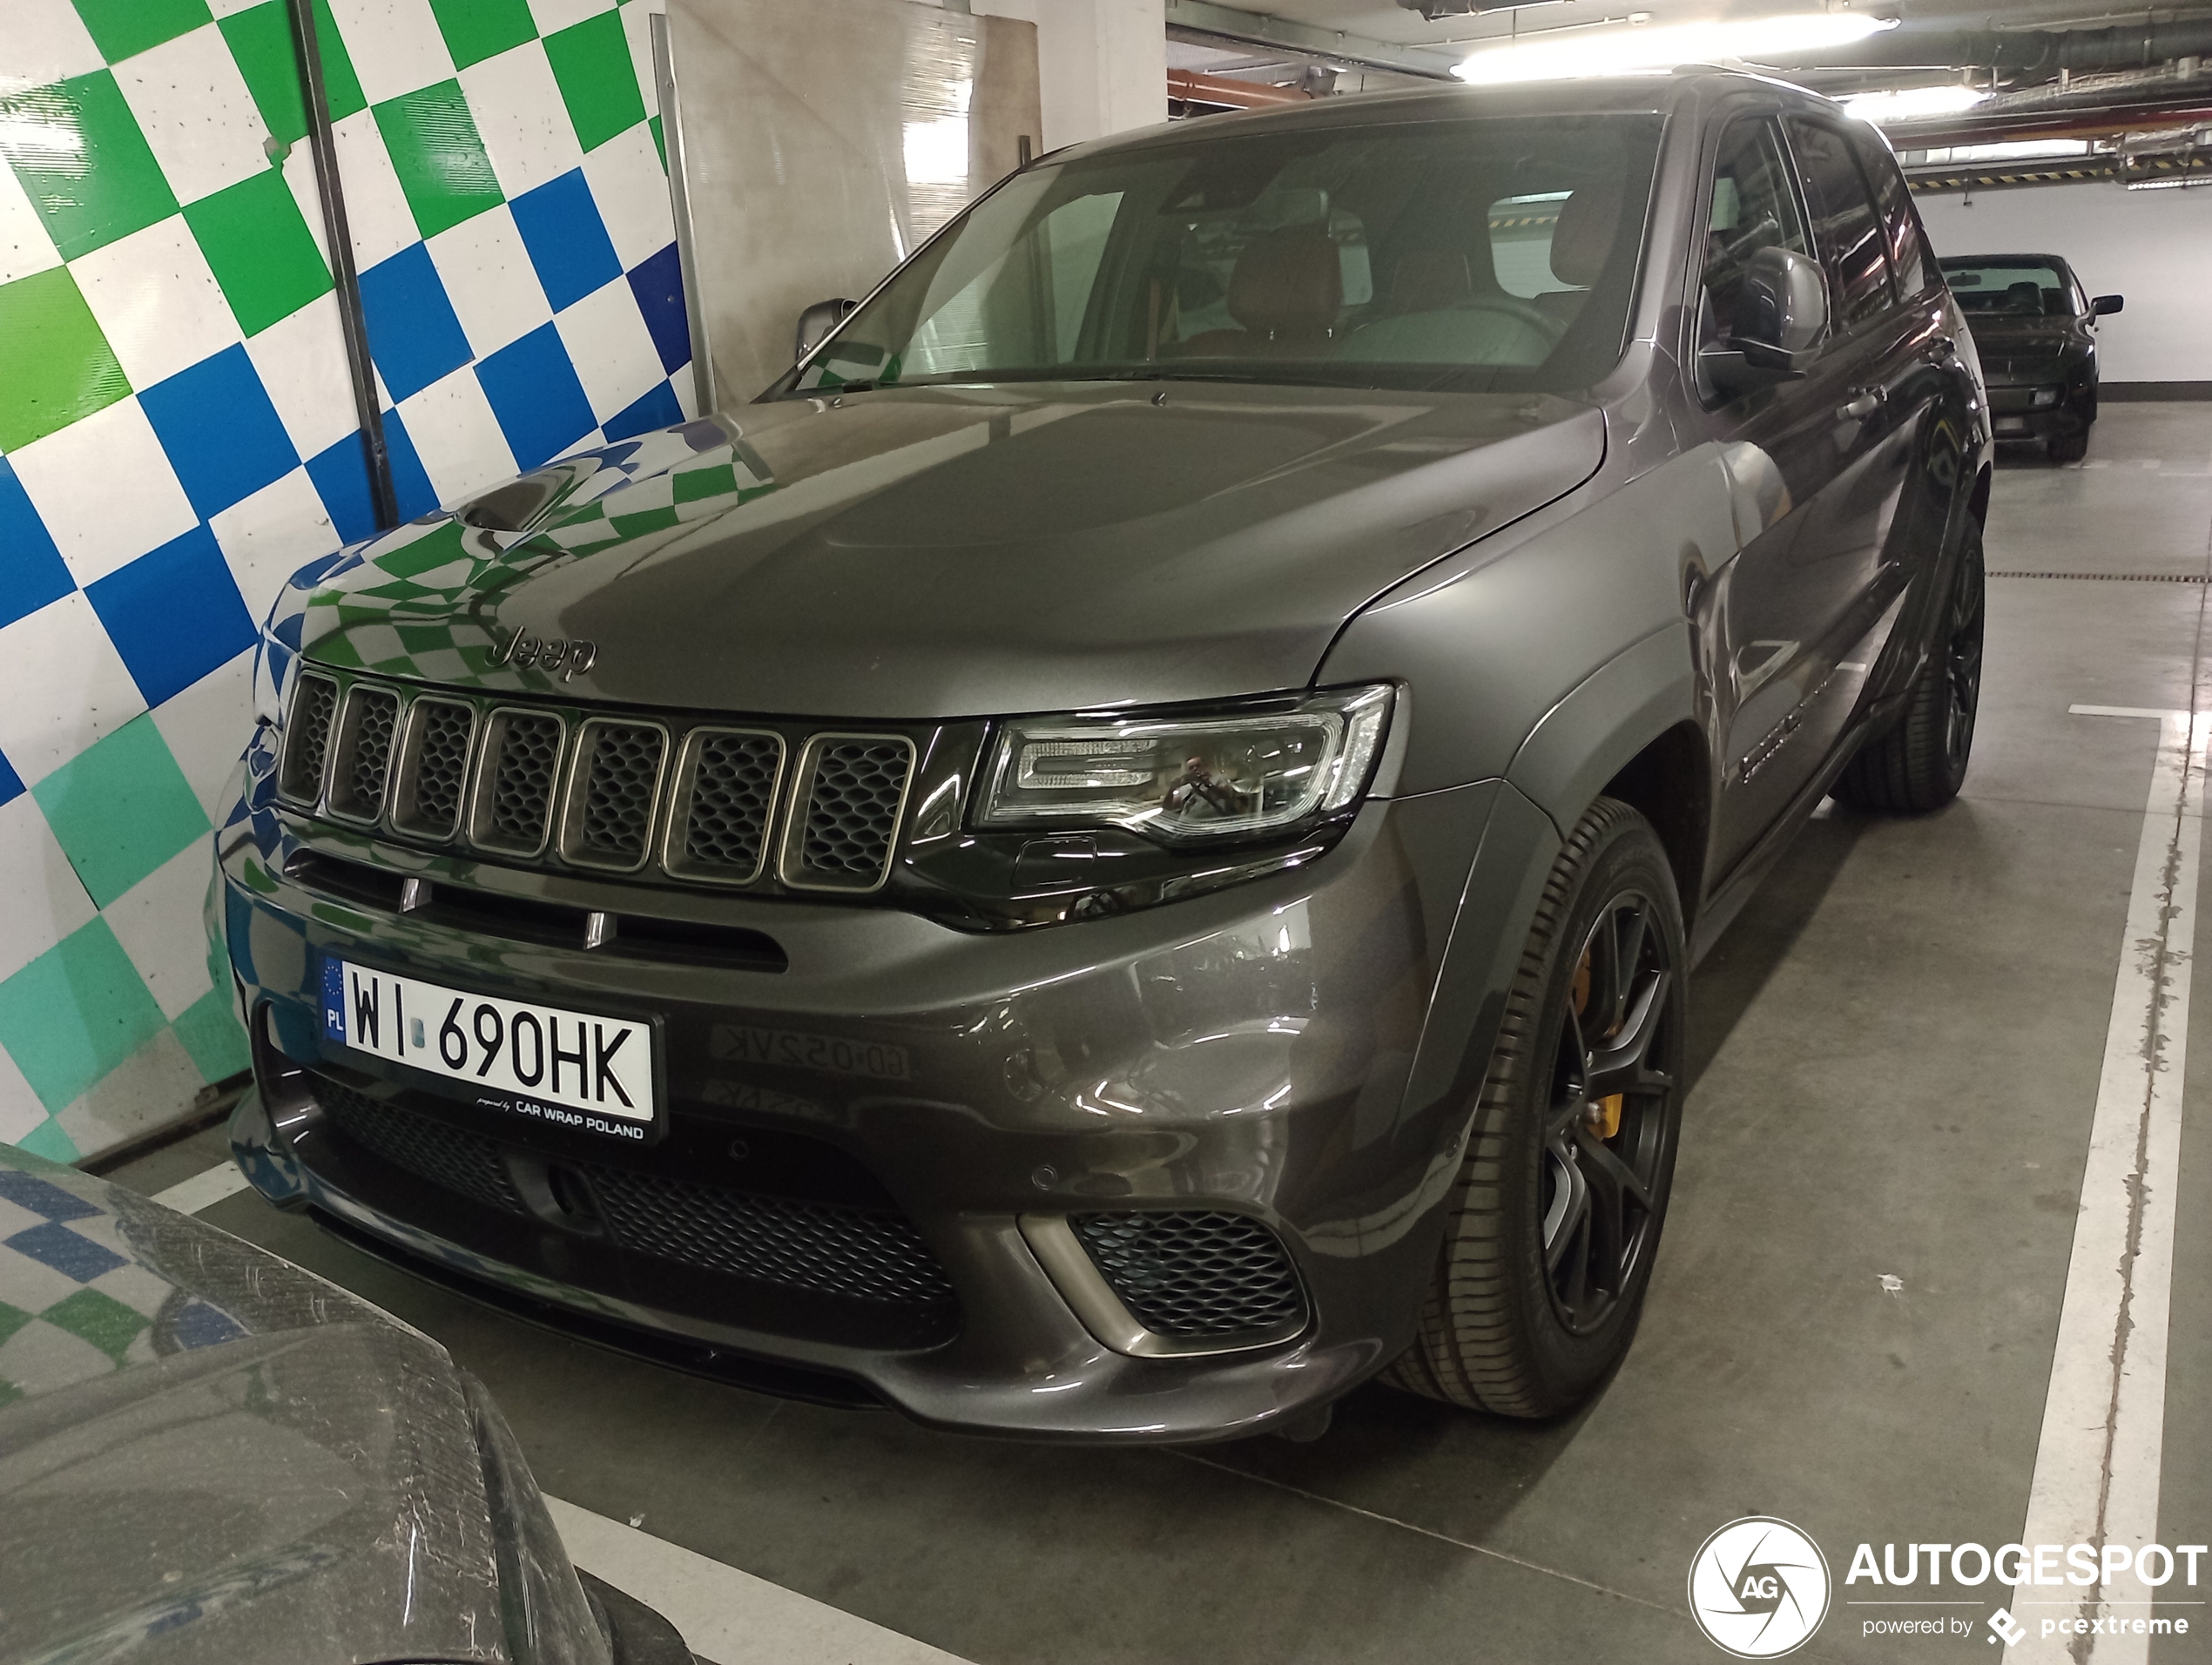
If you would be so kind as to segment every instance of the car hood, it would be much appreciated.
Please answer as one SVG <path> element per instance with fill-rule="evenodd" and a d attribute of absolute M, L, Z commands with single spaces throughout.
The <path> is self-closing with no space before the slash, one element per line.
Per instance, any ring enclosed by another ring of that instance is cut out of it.
<path fill-rule="evenodd" d="M 500 1661 L 507 1659 L 478 1395 L 437 1345 L 334 1285 L 206 1225 L 91 1177 L 9 1151 L 0 1155 L 0 1313 L 19 1320 L 0 1343 L 0 1649 L 10 1661 L 320 1665 L 392 1660 Z"/>
<path fill-rule="evenodd" d="M 1445 394 L 1179 382 L 901 389 L 756 405 L 555 464 L 556 504 L 523 534 L 496 535 L 442 518 L 404 528 L 296 579 L 297 646 L 310 658 L 498 691 L 570 693 L 610 702 L 836 718 L 940 718 L 1221 698 L 1306 684 L 1345 619 L 1421 566 L 1558 497 L 1593 475 L 1604 455 L 1603 417 L 1591 407 L 1548 395 Z M 539 642 L 589 643 L 543 664 L 496 663 L 521 632 L 527 662 Z"/>
<path fill-rule="evenodd" d="M 1986 367 L 2000 367 L 2013 361 L 2043 362 L 2088 347 L 2091 339 L 2080 320 L 2068 317 L 1986 314 L 1973 317 L 1970 326 Z"/>

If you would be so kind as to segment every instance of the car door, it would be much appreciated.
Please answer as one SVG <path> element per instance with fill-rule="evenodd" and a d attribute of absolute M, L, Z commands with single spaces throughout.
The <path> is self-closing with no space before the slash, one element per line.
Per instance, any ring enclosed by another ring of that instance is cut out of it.
<path fill-rule="evenodd" d="M 1862 183 L 1857 221 L 1804 190 L 1780 112 L 1739 115 L 1723 127 L 1711 165 L 1697 347 L 1716 346 L 1729 336 L 1744 266 L 1762 247 L 1778 246 L 1819 260 L 1828 275 L 1831 317 L 1829 338 L 1803 376 L 1731 400 L 1710 399 L 1710 430 L 1731 477 L 1740 552 L 1713 576 L 1697 604 L 1712 665 L 1720 785 L 1714 826 L 1712 871 L 1724 875 L 1781 816 L 1825 759 L 1856 701 L 1861 675 L 1850 655 L 1866 631 L 1862 617 L 1878 519 L 1867 474 L 1881 448 L 1880 401 L 1861 394 L 1880 361 L 1868 327 L 1893 307 L 1885 251 Z"/>
<path fill-rule="evenodd" d="M 1972 383 L 1959 360 L 1946 293 L 1898 161 L 1877 130 L 1864 122 L 1844 122 L 1841 127 L 1869 186 L 1885 239 L 1897 306 L 1869 328 L 1870 380 L 1881 389 L 1884 404 L 1877 435 L 1878 465 L 1868 477 L 1875 528 L 1875 558 L 1863 608 L 1871 634 L 1853 659 L 1869 663 L 1868 697 L 1897 691 L 1909 683 L 1941 597 L 1943 556 L 1971 483 Z"/>

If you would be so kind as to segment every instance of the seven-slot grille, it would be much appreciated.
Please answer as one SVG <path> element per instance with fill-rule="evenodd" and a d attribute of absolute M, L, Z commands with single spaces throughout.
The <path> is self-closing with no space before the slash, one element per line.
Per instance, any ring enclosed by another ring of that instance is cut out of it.
<path fill-rule="evenodd" d="M 791 747 L 798 766 L 787 766 L 786 739 L 775 731 L 598 715 L 573 718 L 556 710 L 426 693 L 411 698 L 393 684 L 307 671 L 294 691 L 279 772 L 280 795 L 292 805 L 423 842 L 452 843 L 524 862 L 551 859 L 580 868 L 629 874 L 653 866 L 685 880 L 738 886 L 757 882 L 771 869 L 790 887 L 859 893 L 876 890 L 887 879 L 915 761 L 914 745 L 904 735 L 824 732 Z"/>

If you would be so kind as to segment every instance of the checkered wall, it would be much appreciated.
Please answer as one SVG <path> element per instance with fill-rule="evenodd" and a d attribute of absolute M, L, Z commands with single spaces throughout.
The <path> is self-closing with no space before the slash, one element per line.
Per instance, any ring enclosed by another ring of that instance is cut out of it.
<path fill-rule="evenodd" d="M 244 1041 L 199 920 L 224 788 L 251 724 L 249 675 L 260 620 L 287 573 L 374 529 L 289 24 L 282 0 L 8 0 L 0 41 L 0 1138 L 63 1161 L 93 1153 L 185 1109 L 200 1087 L 245 1068 Z M 641 0 L 320 0 L 320 39 L 351 235 L 401 514 L 411 517 L 552 457 L 644 432 L 687 415 L 689 353 Z"/>

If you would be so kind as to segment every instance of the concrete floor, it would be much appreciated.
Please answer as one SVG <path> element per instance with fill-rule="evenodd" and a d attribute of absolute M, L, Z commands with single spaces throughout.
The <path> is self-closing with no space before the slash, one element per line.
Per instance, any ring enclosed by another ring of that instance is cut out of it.
<path fill-rule="evenodd" d="M 1264 1440 L 1183 1453 L 1031 1448 L 933 1434 L 893 1416 L 786 1404 L 672 1374 L 523 1326 L 390 1272 L 243 1194 L 205 1217 L 355 1288 L 438 1337 L 496 1392 L 548 1491 L 974 1662 L 1636 1662 L 1715 1660 L 1684 1609 L 1684 1575 L 1701 1540 L 1732 1517 L 1772 1513 L 1806 1528 L 1834 1565 L 1838 1604 L 1805 1658 L 1993 1658 L 1986 1631 L 1959 1639 L 1865 1639 L 1840 1580 L 1854 1544 L 2016 1540 L 2028 1495 L 2157 725 L 2067 715 L 2071 703 L 2186 708 L 2203 641 L 2205 584 L 1993 578 L 1976 759 L 1960 802 L 1926 819 L 1887 821 L 1825 811 L 1696 979 L 1692 1093 L 1676 1197 L 1641 1339 L 1608 1392 L 1575 1419 L 1541 1426 L 1474 1418 L 1376 1387 L 1352 1395 L 1316 1445 Z M 2107 405 L 2087 468 L 2007 457 L 2000 466 L 1986 547 L 1998 570 L 2206 574 L 2212 521 L 2212 406 Z M 2206 1094 L 2190 1092 L 2172 1317 L 2161 1536 L 2167 1543 L 2212 1540 L 2212 1231 Z M 151 1191 L 221 1158 L 219 1137 L 204 1133 L 117 1176 Z M 2212 1660 L 2212 1618 L 2151 1651 L 2156 1665 Z M 2197 1076 L 2212 1067 L 2212 1016 L 2193 1024 Z"/>

